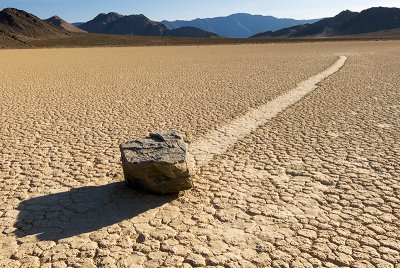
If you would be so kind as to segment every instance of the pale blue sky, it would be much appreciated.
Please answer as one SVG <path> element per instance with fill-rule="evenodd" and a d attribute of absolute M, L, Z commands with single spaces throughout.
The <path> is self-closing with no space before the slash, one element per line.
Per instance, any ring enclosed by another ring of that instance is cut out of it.
<path fill-rule="evenodd" d="M 47 18 L 53 15 L 58 15 L 68 21 L 73 22 L 90 20 L 99 13 L 105 13 L 113 11 L 123 14 L 143 14 L 154 20 L 163 20 L 188 19 L 221 16 L 242 12 L 254 14 L 271 15 L 281 17 L 303 19 L 329 17 L 335 15 L 341 11 L 347 9 L 354 11 L 359 11 L 373 6 L 400 7 L 400 0 L 291 0 L 178 0 L 71 0 L 0 0 L 0 8 L 9 7 L 13 7 L 26 10 L 42 18 Z"/>

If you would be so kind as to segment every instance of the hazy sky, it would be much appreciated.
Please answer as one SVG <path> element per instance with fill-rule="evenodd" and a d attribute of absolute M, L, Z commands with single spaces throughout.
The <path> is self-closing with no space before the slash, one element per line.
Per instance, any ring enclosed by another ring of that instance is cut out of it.
<path fill-rule="evenodd" d="M 400 7 L 400 0 L 166 0 L 55 0 L 0 0 L 0 8 L 9 7 L 13 7 L 26 10 L 42 18 L 47 18 L 53 15 L 58 15 L 66 20 L 71 22 L 86 21 L 91 19 L 99 13 L 105 13 L 113 11 L 123 14 L 143 14 L 154 20 L 164 20 L 187 19 L 222 16 L 234 13 L 244 12 L 253 14 L 272 15 L 278 17 L 294 18 L 301 19 L 329 17 L 335 15 L 341 11 L 347 9 L 354 11 L 359 11 L 373 6 Z"/>

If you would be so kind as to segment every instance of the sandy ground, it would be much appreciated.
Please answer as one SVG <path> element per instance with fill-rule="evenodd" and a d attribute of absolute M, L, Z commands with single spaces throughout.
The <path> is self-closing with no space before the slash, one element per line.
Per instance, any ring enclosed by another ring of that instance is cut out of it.
<path fill-rule="evenodd" d="M 0 72 L 0 267 L 201 267 L 205 266 L 244 267 L 400 267 L 400 135 L 398 130 L 400 126 L 400 41 L 380 42 L 349 42 L 228 46 L 15 50 L 0 50 L 1 67 Z M 323 71 L 336 62 L 340 55 L 349 57 L 344 67 L 322 82 L 318 88 L 244 137 L 239 137 L 232 147 L 226 148 L 201 167 L 194 178 L 196 188 L 179 196 L 154 196 L 132 191 L 124 187 L 118 149 L 119 142 L 145 135 L 159 129 L 173 129 L 183 132 L 194 145 L 203 142 L 213 132 L 296 88 L 298 84 Z"/>

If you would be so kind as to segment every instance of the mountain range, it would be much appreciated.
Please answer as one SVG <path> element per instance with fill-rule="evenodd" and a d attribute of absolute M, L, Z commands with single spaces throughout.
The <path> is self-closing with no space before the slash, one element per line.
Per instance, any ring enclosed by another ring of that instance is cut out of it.
<path fill-rule="evenodd" d="M 182 20 L 170 21 L 165 20 L 161 22 L 169 29 L 175 29 L 181 27 L 187 27 L 187 26 L 199 28 L 205 31 L 213 32 L 221 36 L 233 38 L 246 38 L 263 31 L 275 31 L 280 29 L 297 25 L 316 22 L 319 19 L 307 20 L 299 20 L 282 18 L 278 18 L 271 16 L 254 15 L 243 13 L 237 13 L 225 17 L 221 17 L 198 19 L 187 21 Z"/>
<path fill-rule="evenodd" d="M 23 39 L 30 39 L 53 38 L 61 37 L 79 33 L 97 33 L 127 35 L 158 36 L 187 37 L 198 37 L 205 38 L 218 36 L 214 33 L 209 32 L 193 27 L 184 27 L 172 30 L 168 30 L 166 26 L 159 22 L 152 21 L 143 15 L 132 15 L 126 16 L 111 12 L 107 14 L 100 14 L 88 22 L 79 24 L 78 27 L 65 21 L 61 17 L 56 16 L 43 20 L 34 15 L 24 11 L 13 8 L 7 8 L 0 11 L 0 36 L 3 41 L 24 43 Z"/>
<path fill-rule="evenodd" d="M 295 26 L 274 31 L 268 31 L 254 35 L 251 37 L 260 38 L 298 38 L 305 37 L 309 38 L 314 37 L 328 37 L 343 36 L 361 34 L 393 29 L 400 28 L 400 8 L 393 8 L 377 7 L 364 10 L 359 13 L 347 10 L 342 12 L 334 17 L 323 19 L 312 24 L 307 24 Z"/>
<path fill-rule="evenodd" d="M 176 27 L 180 25 L 173 26 L 159 22 L 153 21 L 142 15 L 121 15 L 117 13 L 100 14 L 90 21 L 77 24 L 71 24 L 57 16 L 43 20 L 32 14 L 13 8 L 6 8 L 0 12 L 0 47 L 23 47 L 39 45 L 44 46 L 50 43 L 59 46 L 66 44 L 70 46 L 79 45 L 106 45 L 111 44 L 115 46 L 135 44 L 156 44 L 199 43 L 203 44 L 224 43 L 265 42 L 258 40 L 253 40 L 221 38 L 212 38 L 215 40 L 207 40 L 203 39 L 195 40 L 190 38 L 180 39 L 163 37 L 195 37 L 202 38 L 217 37 L 220 36 L 210 30 L 230 28 L 231 22 L 224 24 L 222 18 L 208 19 L 213 22 L 220 20 L 220 24 L 215 24 L 209 31 L 191 26 Z M 400 8 L 391 8 L 377 7 L 358 12 L 344 11 L 334 17 L 322 19 L 313 23 L 308 23 L 272 31 L 268 31 L 252 36 L 259 38 L 277 38 L 281 39 L 290 38 L 315 38 L 319 37 L 360 38 L 400 38 Z M 260 16 L 254 16 L 246 14 L 236 14 L 225 18 L 236 17 L 236 23 L 232 27 L 232 31 L 239 35 L 238 24 L 240 29 L 255 29 L 249 21 L 241 20 L 237 18 L 253 18 L 260 19 Z M 280 27 L 275 24 L 267 27 Z M 140 36 L 153 36 L 140 38 Z"/>
<path fill-rule="evenodd" d="M 159 22 L 153 21 L 142 14 L 138 15 L 130 15 L 126 16 L 112 12 L 107 14 L 104 13 L 100 14 L 93 19 L 85 23 L 78 25 L 77 27 L 88 32 L 93 33 L 113 34 L 128 35 L 158 36 L 192 37 L 217 37 L 217 34 L 205 31 L 201 29 L 193 27 L 183 27 L 171 30 L 167 29 L 165 25 Z"/>

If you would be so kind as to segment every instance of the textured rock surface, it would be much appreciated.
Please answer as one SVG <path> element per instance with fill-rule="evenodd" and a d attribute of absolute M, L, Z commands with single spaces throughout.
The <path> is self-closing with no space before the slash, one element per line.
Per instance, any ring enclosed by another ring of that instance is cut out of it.
<path fill-rule="evenodd" d="M 160 194 L 175 193 L 192 188 L 192 182 L 190 178 L 190 173 L 188 159 L 187 147 L 181 135 L 175 132 L 161 132 L 163 133 L 150 134 L 149 138 L 126 142 L 120 145 L 121 154 L 121 158 L 123 166 L 125 180 L 130 187 L 137 188 Z"/>

